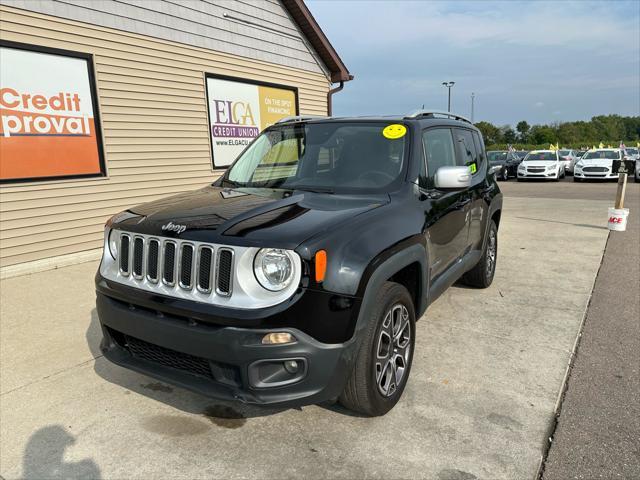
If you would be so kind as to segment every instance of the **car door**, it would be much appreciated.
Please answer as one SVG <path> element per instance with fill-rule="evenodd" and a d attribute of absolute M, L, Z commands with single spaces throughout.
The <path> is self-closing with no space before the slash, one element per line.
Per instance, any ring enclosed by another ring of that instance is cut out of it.
<path fill-rule="evenodd" d="M 471 199 L 469 219 L 469 236 L 468 241 L 469 249 L 474 250 L 481 250 L 488 219 L 488 210 L 492 195 L 493 190 L 498 187 L 494 181 L 489 181 L 486 172 L 488 168 L 484 144 L 480 134 L 476 131 L 472 131 L 464 130 L 471 134 L 475 150 L 475 161 L 477 165 L 476 172 L 472 175 L 471 184 L 469 190 Z M 515 165 L 514 175 L 517 175 L 517 164 Z M 465 134 L 465 138 L 468 138 L 468 134 Z"/>
<path fill-rule="evenodd" d="M 466 189 L 462 190 L 441 190 L 436 188 L 434 180 L 437 169 L 444 166 L 455 166 L 457 161 L 453 135 L 450 128 L 434 127 L 423 131 L 422 136 L 424 163 L 423 174 L 420 179 L 425 219 L 424 232 L 426 236 L 429 258 L 431 279 L 433 280 L 440 276 L 460 258 L 464 252 L 468 241 L 468 225 L 469 193 Z"/>

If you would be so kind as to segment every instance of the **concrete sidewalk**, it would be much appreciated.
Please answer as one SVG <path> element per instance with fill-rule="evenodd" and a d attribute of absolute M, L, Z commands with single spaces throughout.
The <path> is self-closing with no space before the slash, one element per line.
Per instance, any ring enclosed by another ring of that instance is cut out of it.
<path fill-rule="evenodd" d="M 604 227 L 608 202 L 538 198 L 506 198 L 500 234 L 498 269 L 493 287 L 483 291 L 453 286 L 417 325 L 417 343 L 412 374 L 402 400 L 387 416 L 373 419 L 357 417 L 337 407 L 309 406 L 299 410 L 270 411 L 216 402 L 115 366 L 101 357 L 98 348 L 100 333 L 94 306 L 93 277 L 97 264 L 86 264 L 2 281 L 0 296 L 0 474 L 6 478 L 319 478 L 423 478 L 469 480 L 477 478 L 533 478 L 539 467 L 563 380 L 608 237 Z"/>
<path fill-rule="evenodd" d="M 578 351 L 572 369 L 557 426 L 544 471 L 544 480 L 607 478 L 640 479 L 640 197 L 637 190 L 631 190 L 626 202 L 630 210 L 627 232 L 611 232 L 589 307 Z"/>

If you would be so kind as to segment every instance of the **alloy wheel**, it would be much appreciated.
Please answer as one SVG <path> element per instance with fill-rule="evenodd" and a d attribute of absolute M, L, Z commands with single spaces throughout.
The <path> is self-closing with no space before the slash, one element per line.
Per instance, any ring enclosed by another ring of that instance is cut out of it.
<path fill-rule="evenodd" d="M 495 229 L 490 229 L 486 252 L 486 274 L 487 278 L 491 278 L 496 263 L 497 249 L 497 237 Z"/>
<path fill-rule="evenodd" d="M 395 304 L 385 315 L 376 345 L 375 377 L 378 390 L 384 397 L 390 397 L 395 393 L 404 380 L 406 371 L 408 367 L 411 353 L 411 325 L 407 308 L 402 304 Z"/>

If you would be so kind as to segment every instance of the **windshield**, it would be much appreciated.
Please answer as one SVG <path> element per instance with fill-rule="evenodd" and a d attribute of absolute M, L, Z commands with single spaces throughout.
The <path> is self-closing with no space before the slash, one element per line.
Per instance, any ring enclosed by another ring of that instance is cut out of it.
<path fill-rule="evenodd" d="M 406 126 L 384 122 L 374 122 L 348 123 L 329 122 L 278 126 L 262 133 L 242 154 L 227 172 L 223 181 L 237 187 L 259 187 L 324 191 L 328 193 L 339 190 L 344 191 L 371 192 L 382 191 L 400 178 L 403 168 L 406 146 Z"/>
<path fill-rule="evenodd" d="M 626 148 L 627 153 L 635 155 L 638 154 L 638 149 L 634 148 Z"/>
<path fill-rule="evenodd" d="M 570 150 L 560 150 L 559 153 L 560 156 L 568 156 L 570 154 Z"/>
<path fill-rule="evenodd" d="M 487 153 L 487 157 L 490 163 L 491 162 L 495 162 L 502 161 L 506 160 L 507 155 L 507 151 L 488 151 Z"/>
<path fill-rule="evenodd" d="M 556 152 L 550 151 L 543 152 L 531 152 L 525 157 L 525 161 L 556 161 L 557 159 Z"/>
<path fill-rule="evenodd" d="M 589 151 L 581 158 L 586 159 L 609 159 L 613 160 L 616 159 L 620 159 L 620 152 L 616 151 L 606 150 L 600 150 L 596 151 Z"/>

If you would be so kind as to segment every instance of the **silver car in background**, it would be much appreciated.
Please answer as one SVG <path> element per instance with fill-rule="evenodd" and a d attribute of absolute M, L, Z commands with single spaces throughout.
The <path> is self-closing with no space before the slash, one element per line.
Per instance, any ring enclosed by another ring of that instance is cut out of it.
<path fill-rule="evenodd" d="M 566 173 L 573 174 L 575 163 L 581 158 L 575 150 L 567 149 L 558 150 L 558 154 L 561 162 L 563 163 Z"/>

